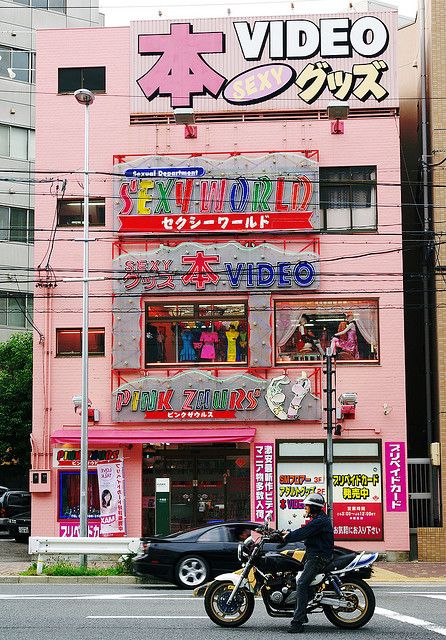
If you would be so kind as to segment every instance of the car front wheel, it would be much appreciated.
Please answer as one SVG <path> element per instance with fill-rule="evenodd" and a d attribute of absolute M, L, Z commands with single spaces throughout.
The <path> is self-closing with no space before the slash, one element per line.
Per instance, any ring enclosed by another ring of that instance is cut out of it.
<path fill-rule="evenodd" d="M 193 589 L 203 584 L 208 581 L 210 573 L 208 564 L 204 559 L 199 556 L 186 556 L 181 559 L 176 566 L 175 575 L 175 579 L 178 585 L 184 588 Z"/>

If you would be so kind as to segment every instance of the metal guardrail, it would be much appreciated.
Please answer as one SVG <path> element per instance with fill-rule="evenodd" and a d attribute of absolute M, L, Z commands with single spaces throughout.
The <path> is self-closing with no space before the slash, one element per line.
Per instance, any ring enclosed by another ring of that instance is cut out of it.
<path fill-rule="evenodd" d="M 38 576 L 42 573 L 44 556 L 47 555 L 116 555 L 125 555 L 137 552 L 140 546 L 140 538 L 119 537 L 111 538 L 100 538 L 78 537 L 73 538 L 61 537 L 30 537 L 28 550 L 29 554 L 38 554 L 37 571 Z"/>

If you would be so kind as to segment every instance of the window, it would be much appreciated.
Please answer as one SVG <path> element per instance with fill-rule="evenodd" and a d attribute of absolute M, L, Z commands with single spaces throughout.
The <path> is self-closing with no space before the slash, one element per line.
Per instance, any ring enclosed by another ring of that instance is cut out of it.
<path fill-rule="evenodd" d="M 24 82 L 35 83 L 35 53 L 28 51 L 0 45 L 0 77 L 7 78 Z"/>
<path fill-rule="evenodd" d="M 81 339 L 82 333 L 82 329 L 56 329 L 56 356 L 81 356 L 82 350 L 82 343 Z M 89 355 L 105 355 L 105 328 L 91 328 L 88 333 L 89 337 L 88 342 L 88 347 Z"/>
<path fill-rule="evenodd" d="M 30 328 L 33 310 L 33 300 L 31 295 L 17 292 L 12 292 L 0 291 L 0 325 L 11 327 L 24 328 Z"/>
<path fill-rule="evenodd" d="M 12 158 L 26 160 L 34 160 L 34 130 L 29 130 L 24 128 L 0 124 L 0 155 Z"/>
<path fill-rule="evenodd" d="M 59 472 L 59 519 L 79 519 L 80 475 L 78 471 L 72 472 Z M 88 471 L 88 517 L 95 517 L 99 518 L 100 514 L 99 493 L 97 474 L 96 470 L 92 471 Z"/>
<path fill-rule="evenodd" d="M 331 231 L 358 231 L 377 230 L 376 183 L 376 167 L 365 166 L 367 167 L 354 167 L 320 168 L 320 202 L 323 215 L 323 229 Z"/>
<path fill-rule="evenodd" d="M 27 209 L 15 207 L 9 207 L 0 205 L 0 240 L 12 242 L 28 243 L 31 244 L 34 240 L 34 211 Z"/>
<path fill-rule="evenodd" d="M 211 362 L 230 363 L 247 363 L 247 312 L 245 303 L 215 303 L 191 304 L 146 304 L 145 350 L 145 366 L 154 363 L 181 363 L 207 364 Z"/>
<path fill-rule="evenodd" d="M 65 200 L 58 200 L 58 226 L 83 226 L 83 199 L 73 199 Z M 105 200 L 97 198 L 89 198 L 89 224 L 93 226 L 105 226 Z"/>
<path fill-rule="evenodd" d="M 196 541 L 200 543 L 207 542 L 226 542 L 227 538 L 226 536 L 226 532 L 223 527 L 218 527 L 209 530 L 202 534 Z"/>
<path fill-rule="evenodd" d="M 36 8 L 47 9 L 61 13 L 66 13 L 66 4 L 65 0 L 12 0 L 12 1 L 22 5 L 29 6 Z"/>
<path fill-rule="evenodd" d="M 84 88 L 97 93 L 100 92 L 104 93 L 106 89 L 105 80 L 105 67 L 78 67 L 74 68 L 58 68 L 58 94 L 68 93 L 72 93 L 81 88 Z"/>
<path fill-rule="evenodd" d="M 313 300 L 305 301 L 276 302 L 275 316 L 276 360 L 279 363 L 298 361 L 320 361 L 328 346 L 332 345 L 338 362 L 351 362 L 378 361 L 379 348 L 378 341 L 378 304 L 376 300 Z"/>

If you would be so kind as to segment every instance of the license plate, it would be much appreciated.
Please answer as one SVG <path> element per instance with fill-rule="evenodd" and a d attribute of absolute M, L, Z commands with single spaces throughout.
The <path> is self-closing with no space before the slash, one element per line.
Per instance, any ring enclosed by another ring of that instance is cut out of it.
<path fill-rule="evenodd" d="M 29 532 L 29 528 L 27 527 L 18 527 L 19 534 L 20 533 L 27 533 Z"/>

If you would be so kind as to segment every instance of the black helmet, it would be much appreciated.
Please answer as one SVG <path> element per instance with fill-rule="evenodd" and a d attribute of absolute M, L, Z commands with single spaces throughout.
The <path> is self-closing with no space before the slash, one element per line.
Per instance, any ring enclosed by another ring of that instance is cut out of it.
<path fill-rule="evenodd" d="M 310 494 L 304 499 L 303 504 L 306 506 L 310 506 L 319 507 L 320 509 L 324 508 L 325 504 L 325 500 L 323 496 L 321 494 L 317 494 L 313 493 L 314 494 Z"/>

